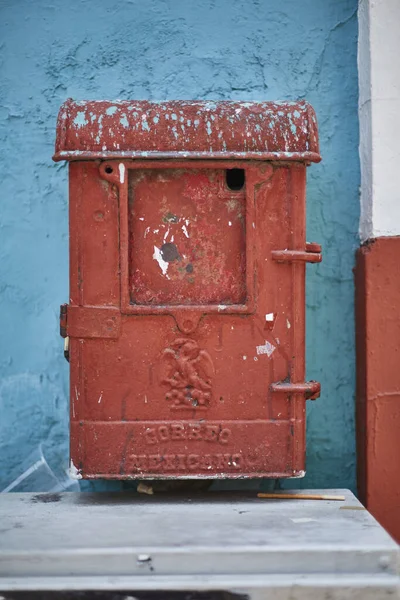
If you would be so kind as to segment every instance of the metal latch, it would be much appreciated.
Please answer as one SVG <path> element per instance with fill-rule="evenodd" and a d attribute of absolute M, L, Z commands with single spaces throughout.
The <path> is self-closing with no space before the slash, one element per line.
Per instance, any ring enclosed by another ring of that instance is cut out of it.
<path fill-rule="evenodd" d="M 272 258 L 278 262 L 288 262 L 297 261 L 313 263 L 318 263 L 322 261 L 322 249 L 320 244 L 314 243 L 306 243 L 305 250 L 273 250 L 271 254 L 272 254 Z"/>
<path fill-rule="evenodd" d="M 321 386 L 320 382 L 312 381 L 295 383 L 287 382 L 280 382 L 272 383 L 270 387 L 271 391 L 276 392 L 288 394 L 303 394 L 306 399 L 315 400 L 320 396 Z"/>

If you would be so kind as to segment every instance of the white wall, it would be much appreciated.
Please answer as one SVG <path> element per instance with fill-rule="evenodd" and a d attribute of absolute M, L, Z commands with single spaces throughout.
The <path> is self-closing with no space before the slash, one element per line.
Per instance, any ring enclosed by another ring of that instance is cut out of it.
<path fill-rule="evenodd" d="M 359 37 L 358 58 L 360 91 L 359 96 L 361 182 L 361 203 L 360 234 L 362 241 L 372 237 L 400 235 L 400 0 L 359 0 Z"/>

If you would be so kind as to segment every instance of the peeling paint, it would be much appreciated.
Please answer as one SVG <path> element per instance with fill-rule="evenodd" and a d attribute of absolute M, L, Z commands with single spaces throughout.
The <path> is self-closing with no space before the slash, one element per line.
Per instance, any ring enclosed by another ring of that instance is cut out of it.
<path fill-rule="evenodd" d="M 276 349 L 276 347 L 266 340 L 265 343 L 266 344 L 257 346 L 256 349 L 257 355 L 260 355 L 265 354 L 269 357 L 271 356 Z"/>
<path fill-rule="evenodd" d="M 155 246 L 154 245 L 154 250 L 153 259 L 156 260 L 162 272 L 162 274 L 168 278 L 168 274 L 167 274 L 169 263 L 163 260 L 161 250 Z"/>
<path fill-rule="evenodd" d="M 197 101 L 173 101 L 163 104 L 145 101 L 112 103 L 104 101 L 77 102 L 68 101 L 60 110 L 59 120 L 63 130 L 57 138 L 55 159 L 75 158 L 81 152 L 89 153 L 87 157 L 96 158 L 94 144 L 114 157 L 122 157 L 124 152 L 132 157 L 162 154 L 199 156 L 204 155 L 233 157 L 260 158 L 314 161 L 320 161 L 316 123 L 308 117 L 313 110 L 307 102 L 299 101 L 296 105 L 298 116 L 296 120 L 291 110 L 291 104 L 287 102 L 217 102 L 213 103 Z M 89 122 L 85 119 L 82 105 L 91 117 Z M 101 120 L 104 115 L 107 120 L 107 127 L 103 127 Z M 165 110 L 164 120 L 160 121 L 159 116 Z"/>
<path fill-rule="evenodd" d="M 119 164 L 120 182 L 122 184 L 124 184 L 125 178 L 125 165 L 122 163 Z"/>
<path fill-rule="evenodd" d="M 122 115 L 121 120 L 120 118 L 120 122 L 124 127 L 128 128 L 129 126 L 129 122 L 126 116 L 127 115 Z"/>
<path fill-rule="evenodd" d="M 81 111 L 78 111 L 75 117 L 73 122 L 75 126 L 79 129 L 86 126 L 88 123 L 87 119 L 85 117 L 85 112 Z"/>

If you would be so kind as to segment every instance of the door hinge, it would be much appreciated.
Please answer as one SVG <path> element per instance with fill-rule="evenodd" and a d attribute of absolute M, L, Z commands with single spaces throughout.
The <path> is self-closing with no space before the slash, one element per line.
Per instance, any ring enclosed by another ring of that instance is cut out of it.
<path fill-rule="evenodd" d="M 64 339 L 64 355 L 65 359 L 69 362 L 69 337 L 67 333 L 67 323 L 68 305 L 65 303 L 60 306 L 60 334 Z"/>
<path fill-rule="evenodd" d="M 65 338 L 67 337 L 87 339 L 102 338 L 116 339 L 120 336 L 121 320 L 120 310 L 114 307 L 92 306 L 79 306 L 64 304 L 60 306 L 60 335 Z"/>
<path fill-rule="evenodd" d="M 60 336 L 64 338 L 68 337 L 67 336 L 67 320 L 68 304 L 65 303 L 60 306 Z"/>

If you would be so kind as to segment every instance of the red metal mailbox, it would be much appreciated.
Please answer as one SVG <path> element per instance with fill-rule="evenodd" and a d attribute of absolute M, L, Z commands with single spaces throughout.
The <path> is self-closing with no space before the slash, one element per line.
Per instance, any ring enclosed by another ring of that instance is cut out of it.
<path fill-rule="evenodd" d="M 55 160 L 69 160 L 70 202 L 70 302 L 61 308 L 61 332 L 69 341 L 71 396 L 71 467 L 84 478 L 133 479 L 275 477 L 301 477 L 305 468 L 305 400 L 319 396 L 320 384 L 305 380 L 305 263 L 321 261 L 321 246 L 305 242 L 305 196 L 307 163 L 320 161 L 315 113 L 307 102 L 172 102 L 118 101 L 68 102 L 61 107 L 58 120 Z"/>

